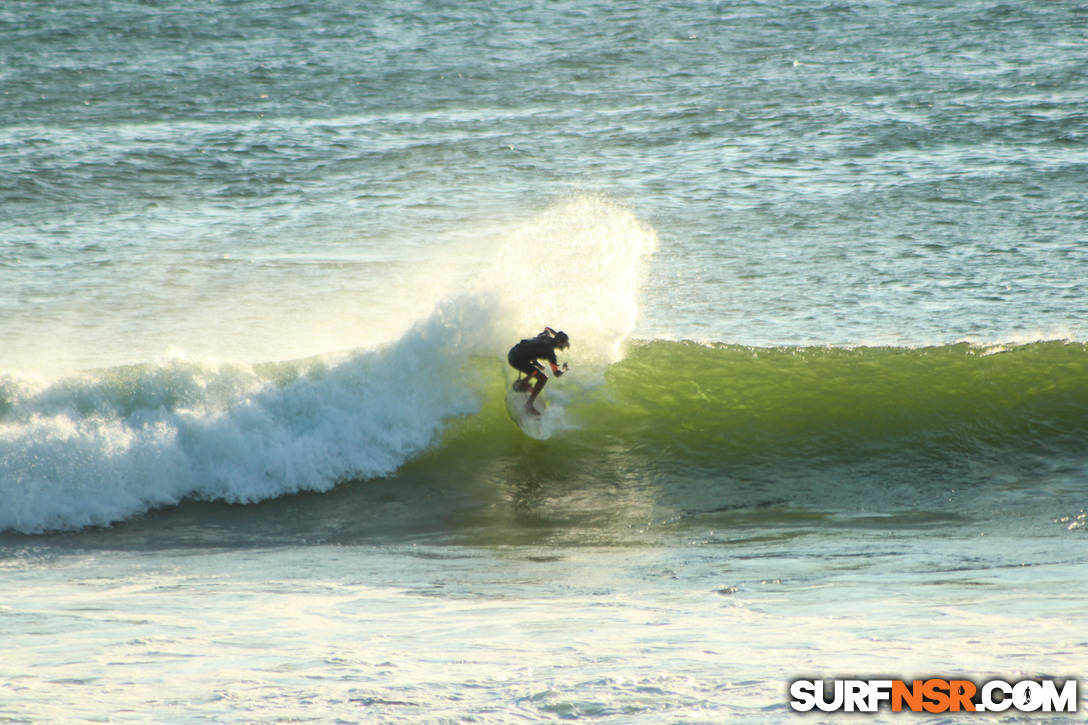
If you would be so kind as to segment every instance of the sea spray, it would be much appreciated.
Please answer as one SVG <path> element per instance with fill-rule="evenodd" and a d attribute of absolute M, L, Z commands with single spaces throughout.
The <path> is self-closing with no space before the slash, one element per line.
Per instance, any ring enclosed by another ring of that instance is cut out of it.
<path fill-rule="evenodd" d="M 630 209 L 605 197 L 582 195 L 556 204 L 500 238 L 494 261 L 478 284 L 495 293 L 507 310 L 502 317 L 507 337 L 511 342 L 539 331 L 545 324 L 564 330 L 571 336 L 570 358 L 585 370 L 581 378 L 586 381 L 588 369 L 600 373 L 606 365 L 621 359 L 622 345 L 634 329 L 639 314 L 640 292 L 647 261 L 657 248 L 657 234 Z"/>
<path fill-rule="evenodd" d="M 575 342 L 570 354 L 584 386 L 619 357 L 620 347 L 637 320 L 639 283 L 643 262 L 656 245 L 656 236 L 628 209 L 602 198 L 580 197 L 557 204 L 487 241 L 496 249 L 492 263 L 467 279 L 421 271 L 436 287 L 427 291 L 441 300 L 393 341 L 382 346 L 313 356 L 304 360 L 255 364 L 177 357 L 157 362 L 94 370 L 49 381 L 8 373 L 0 386 L 0 528 L 28 532 L 104 525 L 189 498 L 249 503 L 301 491 L 327 491 L 341 482 L 386 476 L 440 440 L 447 420 L 476 413 L 484 385 L 501 384 L 506 347 L 547 324 L 566 327 Z"/>

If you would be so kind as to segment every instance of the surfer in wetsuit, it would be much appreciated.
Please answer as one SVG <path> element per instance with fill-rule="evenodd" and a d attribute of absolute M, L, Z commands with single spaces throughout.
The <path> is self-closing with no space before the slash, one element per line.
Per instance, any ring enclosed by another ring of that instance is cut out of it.
<path fill-rule="evenodd" d="M 553 374 L 559 378 L 567 368 L 565 362 L 561 369 L 557 362 L 555 351 L 569 348 L 569 338 L 566 333 L 547 327 L 534 338 L 524 339 L 511 348 L 508 354 L 508 361 L 511 366 L 528 377 L 518 377 L 513 386 L 514 390 L 520 392 L 529 391 L 534 377 L 536 381 L 532 388 L 525 409 L 533 415 L 539 415 L 533 404 L 548 379 L 540 359 L 545 359 L 549 362 Z"/>

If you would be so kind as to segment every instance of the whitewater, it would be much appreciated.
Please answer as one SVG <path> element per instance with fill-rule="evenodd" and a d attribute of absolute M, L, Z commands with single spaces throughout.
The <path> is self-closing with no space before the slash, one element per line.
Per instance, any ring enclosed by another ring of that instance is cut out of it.
<path fill-rule="evenodd" d="M 599 200 L 581 199 L 554 208 L 497 242 L 493 265 L 459 284 L 479 289 L 438 301 L 436 308 L 395 340 L 371 349 L 340 351 L 299 361 L 257 364 L 179 358 L 89 371 L 48 381 L 9 373 L 2 385 L 4 511 L 0 527 L 30 532 L 108 524 L 188 497 L 248 503 L 306 490 L 327 491 L 342 482 L 385 476 L 439 441 L 448 420 L 478 412 L 486 385 L 495 386 L 498 366 L 481 360 L 503 361 L 509 342 L 542 319 L 571 319 L 570 331 L 580 338 L 581 381 L 589 387 L 618 356 L 635 322 L 640 265 L 653 249 L 657 238 L 628 211 Z M 539 298 L 542 270 L 561 268 L 564 284 L 547 286 L 549 297 Z"/>
<path fill-rule="evenodd" d="M 807 718 L 790 710 L 789 684 L 798 679 L 952 677 L 971 681 L 1081 678 L 1088 669 L 1088 450 L 1087 17 L 1081 3 L 908 2 L 542 3 L 323 2 L 319 5 L 250 0 L 229 3 L 32 1 L 0 5 L 0 642 L 0 720 L 8 722 L 426 722 L 775 723 Z M 548 326 L 570 334 L 569 373 L 547 384 L 543 433 L 529 437 L 507 413 L 508 348 Z M 1077 714 L 991 713 L 987 722 L 1084 722 L 1084 681 Z M 969 713 L 905 714 L 882 710 L 870 722 L 977 722 Z"/>

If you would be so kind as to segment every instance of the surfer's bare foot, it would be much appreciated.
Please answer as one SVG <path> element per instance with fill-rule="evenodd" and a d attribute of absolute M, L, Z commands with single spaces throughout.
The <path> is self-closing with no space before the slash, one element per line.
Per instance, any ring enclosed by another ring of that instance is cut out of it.
<path fill-rule="evenodd" d="M 525 408 L 528 413 L 535 416 L 539 416 L 540 412 L 535 409 L 531 404 L 527 404 Z"/>

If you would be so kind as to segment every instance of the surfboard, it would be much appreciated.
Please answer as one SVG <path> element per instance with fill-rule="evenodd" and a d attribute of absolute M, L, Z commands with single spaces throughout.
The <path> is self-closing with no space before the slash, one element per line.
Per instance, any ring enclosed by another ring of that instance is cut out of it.
<path fill-rule="evenodd" d="M 545 425 L 545 419 L 548 409 L 541 397 L 538 397 L 535 404 L 541 415 L 533 415 L 527 411 L 526 406 L 529 394 L 516 391 L 508 387 L 505 399 L 507 412 L 512 421 L 529 437 L 539 440 L 545 440 L 550 436 L 550 432 Z"/>
<path fill-rule="evenodd" d="M 547 440 L 558 430 L 571 427 L 566 423 L 565 409 L 562 403 L 564 397 L 561 392 L 555 391 L 556 402 L 546 399 L 547 389 L 535 400 L 535 407 L 541 415 L 533 415 L 526 410 L 529 392 L 516 391 L 512 387 L 513 381 L 508 379 L 505 400 L 507 412 L 511 420 L 528 436 L 537 440 Z M 549 385 L 555 385 L 553 380 Z"/>

